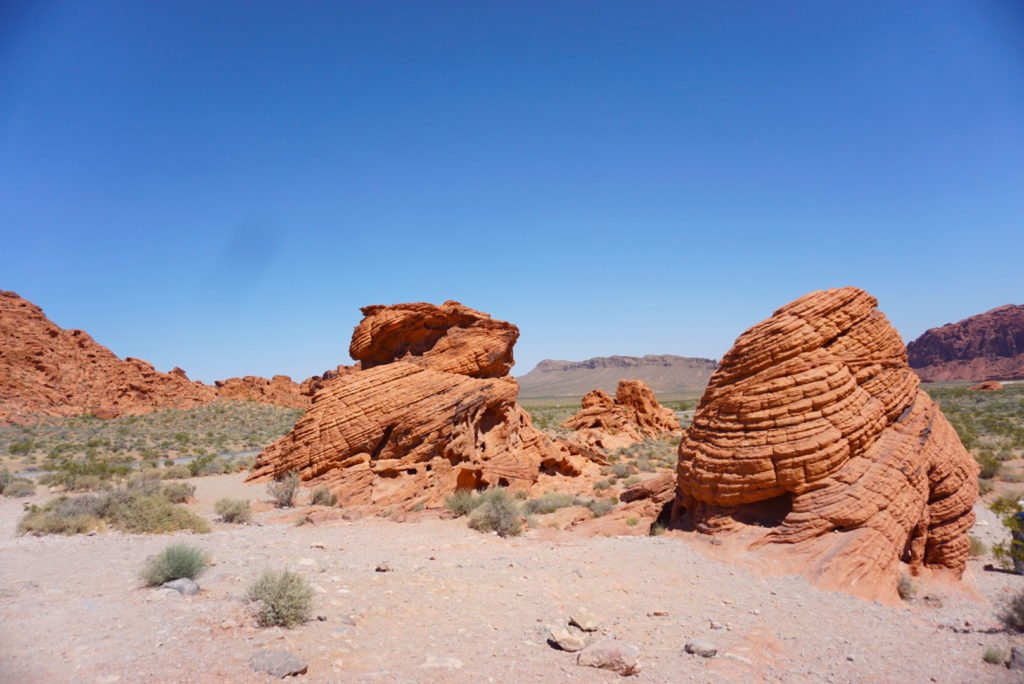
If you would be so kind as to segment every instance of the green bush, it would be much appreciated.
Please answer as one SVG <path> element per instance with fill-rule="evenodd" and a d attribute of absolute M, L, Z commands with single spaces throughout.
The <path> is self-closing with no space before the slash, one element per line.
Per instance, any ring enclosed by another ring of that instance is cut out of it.
<path fill-rule="evenodd" d="M 321 486 L 313 490 L 311 498 L 311 505 L 328 506 L 335 506 L 337 503 L 337 496 L 330 491 L 327 487 Z"/>
<path fill-rule="evenodd" d="M 174 482 L 163 486 L 162 491 L 163 496 L 173 503 L 185 503 L 194 495 L 196 487 L 193 484 L 181 482 Z"/>
<path fill-rule="evenodd" d="M 458 518 L 469 514 L 484 501 L 470 490 L 461 489 L 446 498 L 445 503 L 446 508 L 454 513 Z"/>
<path fill-rule="evenodd" d="M 1003 651 L 996 647 L 988 646 L 983 655 L 984 662 L 991 664 L 1001 664 L 1005 662 L 1006 657 Z"/>
<path fill-rule="evenodd" d="M 268 485 L 267 491 L 274 501 L 275 505 L 281 508 L 288 508 L 294 506 L 296 497 L 298 491 L 300 480 L 298 473 L 293 470 Z"/>
<path fill-rule="evenodd" d="M 160 495 L 133 495 L 123 496 L 116 493 L 107 500 L 107 506 L 101 509 L 101 516 L 112 526 L 125 532 L 134 533 L 165 533 L 186 530 L 202 533 L 209 532 L 209 525 L 204 519 L 184 507 L 177 505 Z"/>
<path fill-rule="evenodd" d="M 617 503 L 616 499 L 592 499 L 584 504 L 594 515 L 596 517 L 604 516 L 616 507 Z"/>
<path fill-rule="evenodd" d="M 215 504 L 215 511 L 221 518 L 223 522 L 232 523 L 245 523 L 250 521 L 251 517 L 250 501 L 246 500 L 224 498 L 219 500 Z"/>
<path fill-rule="evenodd" d="M 900 598 L 905 601 L 911 599 L 917 595 L 917 587 L 909 575 L 901 573 L 900 577 L 897 584 L 897 592 Z"/>
<path fill-rule="evenodd" d="M 503 488 L 490 491 L 484 502 L 473 511 L 468 523 L 470 528 L 483 532 L 496 532 L 500 537 L 514 536 L 520 534 L 522 529 L 521 513 L 514 500 L 509 497 Z"/>
<path fill-rule="evenodd" d="M 30 439 L 23 439 L 10 443 L 8 447 L 9 453 L 13 455 L 27 455 L 33 448 L 33 441 Z"/>
<path fill-rule="evenodd" d="M 617 463 L 611 467 L 610 472 L 618 479 L 622 479 L 628 477 L 632 470 L 630 465 L 626 463 Z"/>
<path fill-rule="evenodd" d="M 313 590 L 303 576 L 287 571 L 275 571 L 267 570 L 248 588 L 247 599 L 255 604 L 258 623 L 262 626 L 274 626 L 291 627 L 306 621 L 311 617 Z"/>
<path fill-rule="evenodd" d="M 162 483 L 159 477 L 154 477 L 150 474 L 140 473 L 130 477 L 126 483 L 126 489 L 136 495 L 147 496 L 154 496 L 160 494 L 162 487 Z"/>
<path fill-rule="evenodd" d="M 974 456 L 980 468 L 979 477 L 982 479 L 990 479 L 996 476 L 1000 470 L 1001 462 L 990 452 L 979 452 Z"/>
<path fill-rule="evenodd" d="M 17 498 L 31 496 L 35 493 L 36 487 L 35 483 L 27 479 L 15 478 L 2 488 L 2 496 L 10 498 Z"/>
<path fill-rule="evenodd" d="M 209 555 L 201 549 L 182 543 L 176 543 L 166 547 L 163 551 L 149 559 L 143 568 L 141 576 L 148 586 L 157 586 L 176 579 L 186 578 L 194 580 L 205 570 L 209 562 Z"/>

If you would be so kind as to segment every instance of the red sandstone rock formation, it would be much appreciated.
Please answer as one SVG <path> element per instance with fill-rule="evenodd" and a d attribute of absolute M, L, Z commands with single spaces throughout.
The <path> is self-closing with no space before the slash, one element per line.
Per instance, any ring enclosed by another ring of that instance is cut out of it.
<path fill-rule="evenodd" d="M 928 330 L 908 345 L 909 364 L 924 382 L 933 382 L 960 380 L 997 380 L 1024 379 L 1024 305 L 1006 305 L 955 323 Z"/>
<path fill-rule="evenodd" d="M 364 318 L 354 331 L 350 351 L 363 369 L 332 380 L 313 396 L 312 406 L 290 433 L 267 448 L 259 457 L 249 480 L 265 480 L 295 469 L 310 485 L 325 485 L 338 495 L 340 505 L 371 511 L 414 508 L 417 504 L 436 506 L 458 488 L 471 489 L 497 485 L 527 491 L 543 476 L 576 475 L 598 467 L 533 428 L 528 414 L 516 404 L 518 384 L 506 374 L 513 363 L 512 348 L 518 336 L 518 328 L 452 301 L 439 306 L 422 303 L 364 307 Z"/>
<path fill-rule="evenodd" d="M 823 585 L 875 598 L 894 598 L 900 559 L 916 571 L 923 566 L 950 571 L 958 577 L 964 570 L 969 545 L 966 533 L 975 519 L 971 508 L 977 496 L 977 467 L 936 405 L 918 387 L 918 378 L 908 366 L 904 345 L 871 296 L 853 287 L 807 294 L 740 336 L 714 375 L 680 447 L 674 523 L 712 534 L 733 533 L 770 558 L 775 568 L 800 569 Z"/>
<path fill-rule="evenodd" d="M 1003 385 L 997 381 L 986 381 L 968 388 L 975 391 L 999 391 L 1003 389 Z"/>
<path fill-rule="evenodd" d="M 669 434 L 681 434 L 681 427 L 674 411 L 660 405 L 651 389 L 640 380 L 621 380 L 618 385 L 615 399 L 600 389 L 595 389 L 583 397 L 581 410 L 565 421 L 562 426 L 576 431 L 574 438 L 578 441 L 597 448 L 613 449 L 641 442 L 648 438 L 656 438 Z"/>
<path fill-rule="evenodd" d="M 256 402 L 292 408 L 308 408 L 316 391 L 328 381 L 338 376 L 356 370 L 350 367 L 338 366 L 336 370 L 327 371 L 322 375 L 309 377 L 301 383 L 294 382 L 287 375 L 277 375 L 269 379 L 257 376 L 245 376 L 241 378 L 233 378 L 215 381 L 217 397 L 221 399 Z"/>
<path fill-rule="evenodd" d="M 200 405 L 214 399 L 214 390 L 201 383 L 190 381 L 183 370 L 177 368 L 169 373 L 158 372 L 147 362 L 130 357 L 122 360 L 81 330 L 65 330 L 52 323 L 38 307 L 12 292 L 0 291 L 0 422 L 25 422 L 43 416 L 70 416 L 90 413 L 105 418 L 146 413 L 161 408 L 188 408 Z"/>

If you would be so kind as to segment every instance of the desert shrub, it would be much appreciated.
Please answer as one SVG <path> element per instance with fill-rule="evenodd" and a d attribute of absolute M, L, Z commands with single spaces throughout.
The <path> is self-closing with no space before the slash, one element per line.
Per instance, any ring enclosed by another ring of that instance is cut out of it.
<path fill-rule="evenodd" d="M 184 503 L 195 494 L 195 485 L 189 483 L 179 482 L 163 485 L 162 492 L 163 496 L 173 503 Z"/>
<path fill-rule="evenodd" d="M 295 503 L 295 499 L 298 491 L 300 480 L 297 472 L 291 471 L 268 485 L 267 491 L 274 501 L 275 505 L 281 508 L 286 508 L 293 507 Z"/>
<path fill-rule="evenodd" d="M 461 517 L 469 514 L 482 503 L 482 499 L 474 494 L 471 490 L 460 489 L 445 499 L 445 507 L 456 515 L 456 517 Z"/>
<path fill-rule="evenodd" d="M 1017 632 L 1024 632 L 1024 589 L 1013 596 L 999 614 L 998 617 L 1001 623 L 1009 630 Z"/>
<path fill-rule="evenodd" d="M 978 482 L 979 496 L 985 496 L 993 490 L 993 485 L 989 480 L 979 479 Z"/>
<path fill-rule="evenodd" d="M 303 576 L 287 571 L 276 571 L 266 570 L 247 590 L 247 599 L 255 604 L 257 620 L 261 626 L 275 626 L 290 627 L 309 620 L 312 610 L 313 590 Z"/>
<path fill-rule="evenodd" d="M 167 547 L 158 554 L 150 558 L 144 566 L 140 574 L 148 586 L 157 586 L 176 579 L 186 578 L 194 580 L 205 570 L 209 562 L 209 555 L 201 549 L 182 543 L 175 543 Z"/>
<path fill-rule="evenodd" d="M 209 532 L 209 525 L 205 520 L 191 511 L 170 501 L 161 495 L 129 495 L 121 496 L 119 491 L 109 495 L 106 504 L 101 510 L 101 516 L 112 526 L 125 532 L 134 533 L 165 533 L 183 530 L 189 530 L 202 533 Z"/>
<path fill-rule="evenodd" d="M 245 456 L 239 457 L 233 461 L 234 470 L 237 472 L 242 472 L 251 470 L 255 463 L 255 456 Z"/>
<path fill-rule="evenodd" d="M 168 458 L 163 460 L 163 465 L 165 469 L 169 469 L 175 466 L 176 465 L 173 459 Z M 166 478 L 166 473 L 165 476 Z"/>
<path fill-rule="evenodd" d="M 170 466 L 165 468 L 161 473 L 162 479 L 186 479 L 191 477 L 192 473 L 189 467 L 184 464 L 173 464 Z"/>
<path fill-rule="evenodd" d="M 5 468 L 0 471 L 0 491 L 4 488 L 9 484 L 15 479 L 15 475 L 11 473 Z"/>
<path fill-rule="evenodd" d="M 640 482 L 640 478 L 636 476 L 631 476 L 622 481 L 622 486 L 626 488 L 632 487 Z"/>
<path fill-rule="evenodd" d="M 639 522 L 639 519 L 635 517 L 630 517 L 626 519 L 626 524 L 631 527 L 635 527 Z"/>
<path fill-rule="evenodd" d="M 311 505 L 328 506 L 335 506 L 337 503 L 337 496 L 330 491 L 327 487 L 321 486 L 313 490 L 311 498 Z"/>
<path fill-rule="evenodd" d="M 615 508 L 617 504 L 615 499 L 593 499 L 583 504 L 591 511 L 595 517 L 600 517 L 608 513 Z"/>
<path fill-rule="evenodd" d="M 160 479 L 147 474 L 139 473 L 129 478 L 126 483 L 126 487 L 128 491 L 134 494 L 142 496 L 153 496 L 157 495 L 161 492 L 162 484 Z"/>
<path fill-rule="evenodd" d="M 990 479 L 994 477 L 998 474 L 1001 465 L 999 460 L 989 451 L 976 453 L 975 458 L 980 468 L 979 477 L 983 479 Z"/>
<path fill-rule="evenodd" d="M 18 535 L 29 534 L 39 536 L 59 534 L 64 535 L 73 535 L 86 533 L 103 528 L 103 522 L 97 517 L 88 515 L 68 516 L 60 516 L 50 511 L 36 507 L 31 507 L 19 521 L 17 528 Z"/>
<path fill-rule="evenodd" d="M 979 538 L 973 535 L 969 535 L 969 556 L 975 558 L 984 556 L 988 550 L 987 545 Z"/>
<path fill-rule="evenodd" d="M 593 488 L 596 491 L 603 491 L 609 489 L 613 484 L 607 480 L 600 480 L 594 483 Z"/>
<path fill-rule="evenodd" d="M 108 480 L 95 475 L 86 474 L 71 477 L 66 480 L 64 486 L 68 491 L 83 492 L 92 492 L 106 490 L 112 488 L 112 483 Z"/>
<path fill-rule="evenodd" d="M 631 468 L 629 464 L 623 463 L 617 463 L 611 467 L 610 472 L 618 479 L 622 479 L 628 477 L 631 472 Z"/>
<path fill-rule="evenodd" d="M 191 461 L 188 466 L 193 477 L 205 476 L 222 474 L 230 471 L 230 466 L 225 460 L 213 455 L 206 454 L 198 456 Z"/>
<path fill-rule="evenodd" d="M 637 461 L 636 464 L 637 469 L 642 472 L 654 472 L 656 468 L 652 462 L 647 458 L 642 458 Z"/>
<path fill-rule="evenodd" d="M 650 536 L 661 536 L 665 534 L 666 530 L 665 526 L 660 523 L 655 523 L 650 530 Z"/>
<path fill-rule="evenodd" d="M 559 509 L 573 505 L 575 500 L 573 496 L 568 494 L 556 492 L 549 492 L 538 498 L 529 500 L 525 504 L 525 509 L 528 514 L 544 514 L 551 513 Z"/>
<path fill-rule="evenodd" d="M 244 500 L 224 498 L 219 500 L 215 504 L 215 511 L 221 518 L 223 522 L 232 523 L 247 523 L 251 518 L 251 510 L 249 500 Z"/>
<path fill-rule="evenodd" d="M 901 574 L 897 584 L 897 593 L 902 600 L 909 600 L 916 596 L 917 592 L 917 587 L 909 575 L 902 573 Z"/>
<path fill-rule="evenodd" d="M 32 439 L 23 439 L 17 441 L 11 442 L 8 447 L 9 453 L 13 455 L 25 455 L 32 451 L 34 445 Z"/>
<path fill-rule="evenodd" d="M 2 496 L 12 498 L 32 496 L 35 493 L 36 487 L 35 483 L 27 479 L 15 478 L 2 488 Z"/>
<path fill-rule="evenodd" d="M 986 649 L 983 655 L 984 662 L 991 664 L 1001 664 L 1005 661 L 1006 657 L 1003 651 L 997 647 L 989 646 Z"/>
<path fill-rule="evenodd" d="M 483 503 L 475 509 L 470 517 L 468 524 L 472 529 L 483 532 L 494 532 L 503 537 L 519 535 L 522 530 L 522 523 L 519 508 L 502 488 L 489 491 Z"/>

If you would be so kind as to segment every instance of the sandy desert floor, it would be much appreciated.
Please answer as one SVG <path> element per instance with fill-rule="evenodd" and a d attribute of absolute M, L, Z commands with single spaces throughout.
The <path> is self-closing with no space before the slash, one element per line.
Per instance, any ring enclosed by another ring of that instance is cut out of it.
<path fill-rule="evenodd" d="M 271 682 L 248 665 L 252 653 L 264 648 L 286 649 L 308 663 L 307 682 L 618 682 L 617 674 L 575 665 L 575 655 L 552 648 L 545 642 L 550 626 L 564 625 L 571 611 L 582 606 L 601 620 L 600 637 L 620 639 L 639 647 L 643 669 L 636 682 L 995 682 L 1024 680 L 1024 675 L 981 660 L 986 647 L 1024 646 L 1024 638 L 1002 632 L 995 616 L 998 607 L 1024 586 L 1024 577 L 984 570 L 982 560 L 971 560 L 965 590 L 922 584 L 915 601 L 886 606 L 814 588 L 799 576 L 763 577 L 709 556 L 701 540 L 677 536 L 586 538 L 567 532 L 534 530 L 512 540 L 481 534 L 431 511 L 403 523 L 373 518 L 296 526 L 278 511 L 265 511 L 244 527 L 216 522 L 212 534 L 149 536 L 115 533 L 70 537 L 16 537 L 15 528 L 24 500 L 0 500 L 0 682 Z M 316 589 L 316 619 L 293 630 L 258 628 L 242 600 L 248 583 L 265 568 L 286 568 L 305 574 Z M 136 575 L 147 557 L 181 538 L 210 550 L 216 562 L 198 581 L 203 591 L 192 597 L 142 586 Z M 198 478 L 196 510 L 213 521 L 212 501 L 225 496 L 265 499 L 264 487 L 243 485 L 240 474 Z M 711 640 L 719 654 L 710 660 L 686 654 L 683 645 L 696 636 Z M 995 519 L 984 510 L 976 535 L 996 539 Z"/>

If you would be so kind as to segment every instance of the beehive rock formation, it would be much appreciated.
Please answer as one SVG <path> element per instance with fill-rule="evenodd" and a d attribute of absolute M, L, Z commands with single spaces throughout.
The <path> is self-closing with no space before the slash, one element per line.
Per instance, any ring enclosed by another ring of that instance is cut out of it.
<path fill-rule="evenodd" d="M 653 392 L 644 382 L 637 380 L 621 380 L 618 385 L 615 398 L 600 389 L 595 389 L 583 397 L 580 411 L 563 422 L 563 427 L 576 431 L 574 439 L 590 446 L 606 449 L 614 449 L 643 441 L 647 438 L 656 438 L 669 434 L 681 434 L 681 427 L 674 411 L 659 404 Z"/>
<path fill-rule="evenodd" d="M 908 366 L 905 347 L 871 296 L 854 287 L 811 293 L 791 303 L 740 336 L 715 373 L 680 446 L 674 524 L 712 534 L 737 534 L 770 558 L 775 567 L 801 570 L 823 585 L 875 598 L 893 598 L 901 558 L 916 572 L 923 566 L 962 574 L 969 546 L 966 533 L 975 519 L 971 508 L 977 496 L 977 467 L 938 408 L 918 387 L 918 378 Z"/>
<path fill-rule="evenodd" d="M 168 373 L 157 372 L 150 363 L 130 357 L 122 360 L 83 331 L 62 329 L 47 318 L 40 308 L 12 292 L 0 291 L 0 422 L 27 422 L 43 416 L 66 416 L 90 414 L 105 418 L 146 413 L 161 408 L 191 408 L 212 400 L 215 396 L 214 388 L 189 380 L 183 370 L 177 368 Z"/>
<path fill-rule="evenodd" d="M 924 382 L 967 380 L 971 381 L 1024 379 L 1024 305 L 1005 305 L 960 321 L 929 330 L 908 344 L 908 356 L 910 365 Z"/>
<path fill-rule="evenodd" d="M 515 490 L 530 490 L 541 476 L 577 475 L 596 464 L 558 444 L 533 427 L 528 414 L 516 404 L 518 385 L 507 374 L 513 363 L 512 348 L 518 337 L 518 328 L 452 301 L 439 306 L 422 303 L 367 307 L 353 335 L 350 352 L 363 369 L 332 380 L 315 394 L 310 409 L 289 434 L 268 447 L 259 457 L 249 480 L 265 480 L 295 469 L 311 485 L 325 485 L 338 495 L 340 504 L 370 512 L 388 509 L 410 509 L 419 504 L 436 506 L 457 489 L 474 489 L 500 485 Z"/>

